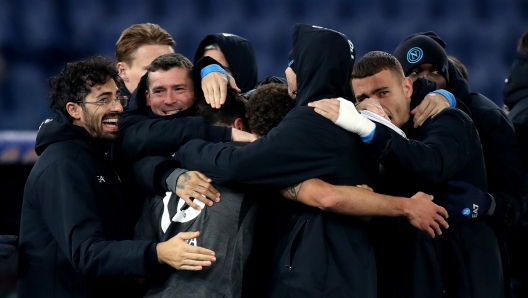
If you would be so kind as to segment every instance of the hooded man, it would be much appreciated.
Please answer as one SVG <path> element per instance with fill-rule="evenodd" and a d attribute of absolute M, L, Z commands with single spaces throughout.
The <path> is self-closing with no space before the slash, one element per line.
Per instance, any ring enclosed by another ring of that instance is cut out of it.
<path fill-rule="evenodd" d="M 307 178 L 320 178 L 327 182 L 340 185 L 376 185 L 378 166 L 366 152 L 359 137 L 343 134 L 342 130 L 331 129 L 327 122 L 317 118 L 313 110 L 307 106 L 310 102 L 330 96 L 352 97 L 350 79 L 355 53 L 354 45 L 342 33 L 321 27 L 298 24 L 294 28 L 292 49 L 286 74 L 290 87 L 295 86 L 296 105 L 277 126 L 265 136 L 242 148 L 235 148 L 220 144 L 212 144 L 200 141 L 192 141 L 183 146 L 175 156 L 184 166 L 202 171 L 216 182 L 223 184 L 228 182 L 283 188 L 302 182 Z M 277 208 L 277 202 L 273 202 L 273 211 L 277 212 L 277 222 L 268 224 L 279 228 L 272 260 L 270 297 L 376 297 L 376 278 L 375 261 L 367 232 L 367 224 L 359 218 L 326 212 L 287 201 Z M 359 205 L 370 205 L 369 200 L 362 200 Z"/>
<path fill-rule="evenodd" d="M 365 154 L 363 146 L 359 137 L 351 135 L 318 117 L 312 108 L 306 107 L 309 102 L 330 96 L 352 97 L 350 79 L 355 53 L 352 43 L 341 33 L 320 27 L 300 24 L 294 26 L 292 56 L 294 60 L 293 69 L 297 75 L 298 89 L 296 105 L 277 127 L 271 130 L 267 135 L 241 148 L 220 144 L 213 144 L 203 141 L 192 141 L 181 147 L 175 156 L 185 168 L 199 170 L 219 184 L 236 183 L 283 188 L 296 184 L 310 178 L 319 177 L 332 183 L 352 185 L 365 184 L 374 185 L 377 172 L 377 164 Z M 268 226 L 282 228 L 275 250 L 272 261 L 271 284 L 270 292 L 266 293 L 266 288 L 253 289 L 259 294 L 274 297 L 376 297 L 376 275 L 374 254 L 367 235 L 366 223 L 358 219 L 324 212 L 295 203 L 281 201 L 279 209 L 275 202 L 273 210 L 281 215 L 282 224 L 269 222 L 273 217 L 267 216 Z M 263 278 L 267 279 L 267 274 L 263 273 Z M 268 203 L 275 199 L 269 198 Z"/>
<path fill-rule="evenodd" d="M 203 56 L 209 56 L 213 58 L 235 79 L 240 90 L 244 93 L 256 87 L 258 72 L 257 64 L 254 49 L 249 40 L 234 34 L 228 33 L 219 33 L 206 36 L 200 43 L 196 51 L 193 62 L 197 63 Z"/>

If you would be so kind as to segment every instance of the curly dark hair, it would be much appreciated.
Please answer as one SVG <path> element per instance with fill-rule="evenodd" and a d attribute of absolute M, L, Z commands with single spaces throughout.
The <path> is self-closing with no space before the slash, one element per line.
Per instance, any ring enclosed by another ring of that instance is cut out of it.
<path fill-rule="evenodd" d="M 272 128 L 276 127 L 279 123 L 293 107 L 293 100 L 288 94 L 288 88 L 286 84 L 272 83 L 259 86 L 251 95 L 247 107 L 246 116 L 249 126 L 250 131 L 254 134 L 261 136 L 266 135 Z"/>
<path fill-rule="evenodd" d="M 227 126 L 232 125 L 237 118 L 241 118 L 243 123 L 247 127 L 248 125 L 245 117 L 246 111 L 246 103 L 247 101 L 243 96 L 239 95 L 237 91 L 229 87 L 228 86 L 226 100 L 220 109 L 214 109 L 206 102 L 203 96 L 199 97 L 196 101 L 196 115 L 201 116 L 210 124 L 218 126 Z"/>
<path fill-rule="evenodd" d="M 104 85 L 109 79 L 113 79 L 117 85 L 121 81 L 113 61 L 105 57 L 97 56 L 83 59 L 79 61 L 68 63 L 59 75 L 50 78 L 49 83 L 51 90 L 49 96 L 51 109 L 61 111 L 71 120 L 72 118 L 66 110 L 66 104 L 69 102 L 82 102 L 91 91 L 90 88 L 96 85 Z"/>

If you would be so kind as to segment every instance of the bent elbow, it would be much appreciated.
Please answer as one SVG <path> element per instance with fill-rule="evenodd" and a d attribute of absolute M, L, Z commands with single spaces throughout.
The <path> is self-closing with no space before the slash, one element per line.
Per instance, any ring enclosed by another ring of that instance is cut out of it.
<path fill-rule="evenodd" d="M 330 211 L 334 210 L 339 203 L 340 202 L 339 198 L 332 194 L 327 192 L 328 193 L 319 196 L 316 200 L 316 207 L 324 211 Z"/>

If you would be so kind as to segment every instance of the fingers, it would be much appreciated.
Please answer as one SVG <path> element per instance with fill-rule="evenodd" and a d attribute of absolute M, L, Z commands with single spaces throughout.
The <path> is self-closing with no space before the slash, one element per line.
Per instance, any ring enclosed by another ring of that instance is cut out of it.
<path fill-rule="evenodd" d="M 207 201 L 212 200 L 216 202 L 220 202 L 220 193 L 210 184 L 206 182 L 202 182 L 204 183 L 201 185 L 190 186 L 193 190 L 191 192 L 191 197 L 192 197 L 199 200 L 203 202 L 212 207 L 212 203 L 208 204 Z M 206 201 L 202 200 L 204 199 L 208 200 Z"/>
<path fill-rule="evenodd" d="M 429 116 L 431 116 L 434 106 L 430 104 L 430 101 L 428 101 L 424 100 L 420 105 L 412 111 L 416 111 L 413 120 L 415 129 L 416 128 L 422 125 Z"/>
<path fill-rule="evenodd" d="M 325 99 L 309 103 L 308 105 L 315 108 L 314 111 L 319 114 L 335 123 L 337 121 L 339 114 L 339 108 L 340 104 L 338 100 Z"/>
<path fill-rule="evenodd" d="M 211 105 L 211 107 L 219 109 L 225 101 L 227 93 L 227 79 L 225 74 L 218 72 L 211 72 L 204 77 L 202 81 L 202 88 L 206 102 Z"/>
<path fill-rule="evenodd" d="M 199 171 L 195 171 L 196 175 L 202 179 L 203 180 L 207 182 L 211 182 L 211 179 L 206 176 L 200 172 Z"/>
<path fill-rule="evenodd" d="M 173 236 L 182 240 L 188 240 L 196 238 L 200 235 L 200 232 L 198 231 L 194 231 L 196 232 L 180 232 L 175 236 Z"/>
<path fill-rule="evenodd" d="M 214 89 L 210 88 L 210 87 L 205 80 L 205 77 L 203 81 L 202 79 L 202 92 L 203 90 L 205 100 L 207 104 L 209 104 L 211 103 L 211 99 L 214 95 L 210 92 Z M 206 77 L 207 79 L 207 76 Z"/>
<path fill-rule="evenodd" d="M 197 238 L 200 234 L 200 232 L 181 232 L 166 242 L 160 243 L 157 245 L 158 257 L 161 263 L 166 263 L 175 268 L 181 270 L 200 270 L 206 266 L 211 266 L 212 263 L 216 261 L 215 252 L 205 248 L 189 244 L 185 241 Z"/>
<path fill-rule="evenodd" d="M 436 220 L 436 221 L 442 228 L 447 229 L 449 228 L 449 225 L 446 220 L 445 217 L 439 216 Z"/>
<path fill-rule="evenodd" d="M 225 77 L 222 73 L 222 76 L 224 76 L 223 81 L 216 82 L 219 84 L 214 85 L 213 88 L 213 97 L 211 103 L 211 107 L 213 108 L 220 109 L 222 103 L 225 102 L 225 97 L 227 93 L 227 81 Z"/>
<path fill-rule="evenodd" d="M 211 181 L 211 180 L 201 173 L 196 171 L 191 171 L 193 178 L 189 184 L 193 191 L 197 191 L 200 195 L 205 195 L 210 198 L 216 197 L 220 198 L 220 193 L 212 186 Z"/>
<path fill-rule="evenodd" d="M 236 90 L 240 93 L 241 91 L 241 89 L 239 89 L 235 81 L 235 78 L 231 76 L 230 77 L 229 83 L 231 87 L 232 88 Z"/>
<path fill-rule="evenodd" d="M 182 199 L 192 208 L 196 210 L 201 210 L 201 206 L 193 202 L 195 198 L 194 198 L 190 195 L 186 197 L 179 197 Z M 209 203 L 211 204 L 210 206 L 212 206 L 213 203 L 210 200 Z M 205 204 L 209 206 L 208 204 L 204 202 Z"/>
<path fill-rule="evenodd" d="M 225 103 L 227 95 L 227 84 L 220 84 L 219 93 L 219 97 L 217 98 L 215 98 L 215 100 L 217 103 L 216 109 L 217 107 L 218 109 Z"/>
<path fill-rule="evenodd" d="M 449 216 L 448 212 L 444 207 L 438 206 L 437 211 L 437 213 L 443 217 L 443 218 L 447 219 Z"/>
<path fill-rule="evenodd" d="M 192 201 L 196 199 L 202 202 L 208 206 L 212 206 L 213 202 L 220 202 L 220 193 L 214 188 L 210 182 L 211 180 L 207 177 L 201 173 L 196 171 L 189 171 L 189 172 L 182 173 L 178 179 L 176 187 L 176 194 L 181 198 L 191 207 L 197 210 L 201 210 L 201 207 L 197 204 Z"/>
<path fill-rule="evenodd" d="M 5 244 L 11 243 L 16 241 L 18 237 L 14 235 L 0 235 L 0 243 L 4 243 Z"/>
<path fill-rule="evenodd" d="M 427 232 L 431 238 L 435 238 L 435 230 L 432 228 L 430 227 L 426 229 L 425 232 Z"/>

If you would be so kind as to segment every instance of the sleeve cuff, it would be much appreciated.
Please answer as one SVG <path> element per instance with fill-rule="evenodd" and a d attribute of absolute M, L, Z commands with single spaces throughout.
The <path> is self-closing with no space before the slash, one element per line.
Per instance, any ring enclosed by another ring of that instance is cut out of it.
<path fill-rule="evenodd" d="M 230 80 L 230 76 L 229 75 L 223 68 L 216 64 L 212 64 L 203 68 L 200 73 L 202 79 L 208 74 L 212 72 L 218 72 L 222 73 L 227 76 L 226 77 L 229 84 Z"/>
<path fill-rule="evenodd" d="M 453 94 L 450 92 L 446 90 L 442 89 L 438 89 L 429 93 L 435 93 L 439 94 L 443 96 L 449 101 L 450 105 L 450 107 L 455 108 L 456 106 L 456 100 Z"/>
<path fill-rule="evenodd" d="M 176 184 L 177 180 L 181 174 L 182 174 L 188 171 L 185 169 L 184 169 L 177 168 L 172 171 L 173 172 L 169 171 L 164 175 L 168 175 L 167 176 L 165 180 L 167 190 L 172 191 L 170 192 L 176 193 Z"/>
<path fill-rule="evenodd" d="M 361 140 L 365 143 L 367 144 L 371 142 L 374 137 L 375 131 L 376 131 L 376 127 L 374 127 L 374 128 L 369 134 L 364 136 L 360 136 Z"/>
<path fill-rule="evenodd" d="M 487 213 L 485 214 L 489 216 L 494 214 L 496 207 L 497 204 L 496 203 L 495 199 L 491 194 L 487 193 L 487 196 L 488 194 L 491 200 L 491 202 L 490 207 Z"/>

